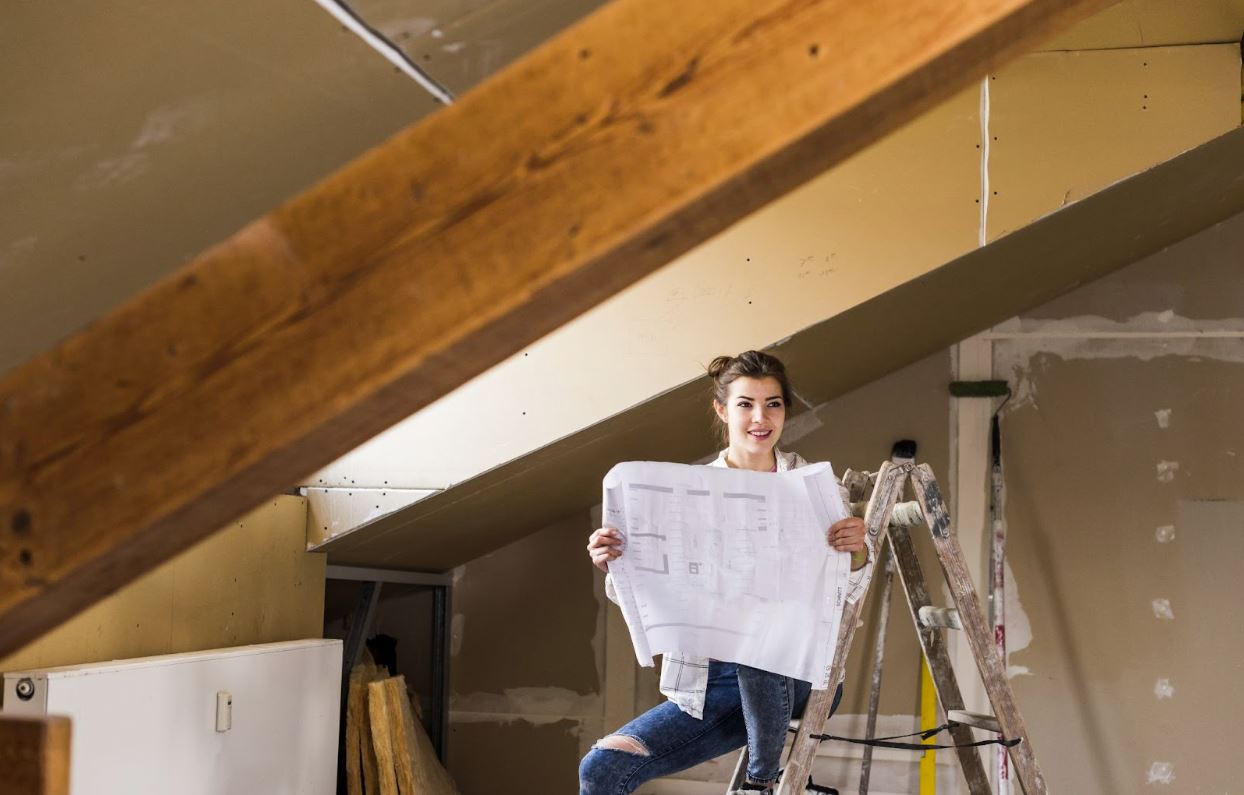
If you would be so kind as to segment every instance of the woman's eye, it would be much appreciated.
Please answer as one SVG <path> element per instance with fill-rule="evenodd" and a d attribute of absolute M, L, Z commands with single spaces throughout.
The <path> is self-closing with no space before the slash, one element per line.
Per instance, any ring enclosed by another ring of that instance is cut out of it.
<path fill-rule="evenodd" d="M 779 401 L 774 401 L 769 404 L 769 408 L 780 408 L 784 405 Z"/>

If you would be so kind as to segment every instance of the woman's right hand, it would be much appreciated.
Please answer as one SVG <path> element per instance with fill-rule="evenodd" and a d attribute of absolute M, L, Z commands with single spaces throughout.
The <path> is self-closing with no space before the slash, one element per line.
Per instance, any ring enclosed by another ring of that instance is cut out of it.
<path fill-rule="evenodd" d="M 587 550 L 594 565 L 604 572 L 608 573 L 608 563 L 622 554 L 623 540 L 619 531 L 611 527 L 604 527 L 595 531 L 590 535 Z"/>

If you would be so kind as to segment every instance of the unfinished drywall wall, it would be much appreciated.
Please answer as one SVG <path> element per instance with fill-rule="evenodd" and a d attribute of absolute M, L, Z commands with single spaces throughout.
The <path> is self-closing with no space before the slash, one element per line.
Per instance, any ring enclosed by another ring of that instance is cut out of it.
<path fill-rule="evenodd" d="M 1154 51 L 1152 66 L 1134 63 L 1137 52 L 1040 55 L 991 81 L 991 133 L 999 136 L 991 163 L 992 192 L 989 229 L 991 236 L 1058 206 L 1064 200 L 1087 192 L 1225 130 L 1238 123 L 1239 62 L 1227 48 L 1193 48 L 1185 52 Z M 477 709 L 471 721 L 505 726 L 504 739 L 537 753 L 539 735 L 534 728 L 553 720 L 569 719 L 564 731 L 577 733 L 582 751 L 601 733 L 616 727 L 616 720 L 600 726 L 590 718 L 593 699 L 608 693 L 630 695 L 637 711 L 657 701 L 654 670 L 636 673 L 606 648 L 609 614 L 597 579 L 594 590 L 582 583 L 557 586 L 545 580 L 572 576 L 573 567 L 588 568 L 582 549 L 592 523 L 573 517 L 540 542 L 524 540 L 463 569 L 459 585 L 472 588 L 471 606 L 455 605 L 464 643 L 454 664 L 465 665 L 465 654 L 495 661 L 513 652 L 515 645 L 490 645 L 486 638 L 467 644 L 478 613 L 508 615 L 520 586 L 492 584 L 504 569 L 499 562 L 526 560 L 529 568 L 519 570 L 539 587 L 538 601 L 593 599 L 599 610 L 595 622 L 579 616 L 557 631 L 543 651 L 551 661 L 563 655 L 577 661 L 576 681 L 585 682 L 593 661 L 600 681 L 595 692 L 566 688 L 551 676 L 539 676 L 534 684 L 529 673 L 542 670 L 525 649 L 512 684 L 503 668 L 483 675 L 475 662 L 469 666 L 473 680 L 489 684 L 481 694 L 458 688 L 455 699 L 466 693 L 478 702 L 502 706 L 488 718 Z M 933 465 L 947 490 L 952 457 L 951 414 L 946 386 L 951 377 L 951 354 L 945 351 L 857 391 L 833 399 L 792 428 L 791 447 L 811 458 L 824 457 L 848 465 L 873 468 L 886 456 L 894 439 L 908 436 L 921 442 L 921 457 Z M 1012 664 L 1020 702 L 1029 720 L 1032 739 L 1051 779 L 1072 792 L 1094 772 L 1083 757 L 1094 752 L 1091 745 L 1078 756 L 1061 755 L 1072 741 L 1062 734 L 1061 722 L 1076 703 L 1067 687 L 1028 691 L 1043 676 L 1024 677 L 1024 669 L 1038 670 L 1028 659 L 1046 638 L 1056 638 L 1067 617 L 1031 596 L 1042 570 L 1021 542 L 1016 542 L 1008 603 L 1012 624 Z M 884 261 L 898 229 L 911 235 L 900 244 L 918 249 L 924 228 L 903 226 L 907 213 L 890 213 L 886 186 L 850 183 L 843 190 L 853 191 L 854 201 L 827 202 L 823 215 L 812 205 L 789 226 L 774 220 L 770 239 L 757 243 L 792 256 L 782 241 L 785 235 L 818 230 L 821 249 L 833 252 L 838 228 L 833 219 L 871 217 L 868 227 Z M 894 725 L 895 733 L 912 730 L 918 709 L 915 635 L 901 598 L 896 593 L 887 643 L 887 667 L 881 707 L 883 729 Z M 916 769 L 911 757 L 898 752 L 879 753 L 874 770 L 874 791 L 909 792 L 916 788 Z M 759 334 L 766 328 L 759 320 L 783 313 L 787 301 L 777 300 L 755 315 L 728 314 L 717 290 L 716 271 L 708 268 L 689 284 L 700 284 L 702 307 L 715 306 L 727 318 L 745 317 L 744 332 Z M 701 334 L 695 310 L 680 316 L 677 304 L 661 317 L 644 313 L 650 330 L 668 324 L 668 335 L 646 330 L 645 350 L 666 352 L 679 332 Z M 820 764 L 826 781 L 848 789 L 856 785 L 858 752 L 828 745 Z M 1106 288 L 1089 285 L 1063 299 L 1080 314 L 1106 313 L 1116 293 L 1134 289 L 1116 281 Z M 1152 80 L 1166 93 L 1184 90 L 1187 102 L 1178 109 L 1164 108 L 1160 123 L 1149 124 L 1149 109 L 1133 101 Z M 1163 294 L 1218 297 L 1224 306 L 1243 297 L 1234 291 L 1221 292 L 1225 281 L 1216 277 L 1208 287 L 1198 280 L 1156 288 Z M 600 350 L 615 354 L 619 372 L 640 372 L 641 359 L 626 357 L 621 330 L 604 329 L 594 339 Z M 837 725 L 845 731 L 861 730 L 865 688 L 850 690 Z M 492 411 L 522 411 L 524 395 L 501 390 L 507 401 L 482 404 L 478 415 L 462 422 L 477 427 L 490 420 Z M 764 288 L 777 293 L 799 283 L 800 268 L 738 272 L 765 275 Z M 863 682 L 873 639 L 865 627 L 848 670 L 849 682 Z M 684 782 L 726 779 L 732 762 L 721 760 L 685 774 Z M 541 384 L 558 384 L 558 397 L 549 410 L 563 411 L 566 401 L 589 389 L 571 380 L 568 393 L 559 390 L 566 373 L 544 376 Z M 1183 245 L 1224 258 L 1239 243 L 1194 241 Z M 944 791 L 952 791 L 957 782 L 954 762 L 944 754 L 938 758 Z M 917 536 L 926 573 L 934 580 L 939 569 L 923 537 Z M 547 774 L 568 780 L 572 770 L 562 771 L 565 749 L 553 752 Z M 474 760 L 456 748 L 454 765 L 462 768 L 486 766 L 486 749 Z M 951 203 L 936 186 L 904 184 L 908 189 L 928 192 L 934 202 Z M 1023 406 L 1031 378 L 1017 380 L 1016 406 Z M 1155 322 L 1177 322 L 1178 311 L 1153 310 Z M 973 138 L 970 176 L 978 180 L 979 154 Z M 568 708 L 557 712 L 532 705 L 556 701 Z M 566 549 L 554 553 L 546 547 L 559 534 Z M 973 224 L 980 218 L 975 192 L 969 210 Z M 895 333 L 920 333 L 897 320 Z M 874 593 L 866 621 L 875 621 L 877 606 Z M 550 560 L 564 561 L 565 573 L 548 568 Z M 889 221 L 897 225 L 886 232 L 871 225 Z M 1179 684 L 1168 675 L 1168 683 L 1179 698 Z M 939 152 L 932 148 L 921 155 L 935 160 Z M 724 260 L 733 256 L 728 248 L 718 250 Z M 825 366 L 832 367 L 832 351 L 827 351 Z M 925 200 L 908 197 L 911 208 Z M 964 102 L 960 108 L 970 115 L 975 111 Z M 1080 551 L 1098 560 L 1101 552 Z M 729 273 L 733 267 L 728 262 L 718 270 Z M 602 697 L 596 709 L 610 709 Z M 1133 791 L 1127 786 L 1100 791 Z M 1171 604 L 1178 621 L 1177 596 Z M 593 655 L 583 648 L 589 637 Z M 1039 113 L 1027 105 L 1041 102 Z M 506 382 L 498 376 L 492 390 Z M 1161 415 L 1150 414 L 1156 428 Z M 1158 767 L 1159 780 L 1168 768 Z M 975 235 L 974 225 L 962 233 Z M 1175 423 L 1176 411 L 1165 419 Z M 1144 603 L 1152 615 L 1152 601 Z"/>
<path fill-rule="evenodd" d="M 276 497 L 204 541 L 138 579 L 7 658 L 0 659 L 0 670 L 47 667 L 323 636 L 324 555 L 305 552 L 306 499 L 285 495 Z"/>
<path fill-rule="evenodd" d="M 464 792 L 571 792 L 576 788 L 578 759 L 602 731 L 605 615 L 596 570 L 583 554 L 590 517 L 586 510 L 530 537 L 462 567 L 456 574 L 452 647 L 450 769 Z"/>
<path fill-rule="evenodd" d="M 1015 320 L 994 332 L 997 372 L 1020 386 L 1004 422 L 1010 557 L 1019 597 L 1031 624 L 1031 640 L 1010 654 L 1014 685 L 1041 756 L 1052 788 L 1133 793 L 1168 785 L 1170 791 L 1230 791 L 1235 771 L 1209 737 L 1228 736 L 1237 718 L 1232 686 L 1244 648 L 1244 627 L 1234 587 L 1244 528 L 1244 428 L 1237 411 L 1244 394 L 1244 277 L 1237 254 L 1244 246 L 1244 218 L 1236 218 Z"/>

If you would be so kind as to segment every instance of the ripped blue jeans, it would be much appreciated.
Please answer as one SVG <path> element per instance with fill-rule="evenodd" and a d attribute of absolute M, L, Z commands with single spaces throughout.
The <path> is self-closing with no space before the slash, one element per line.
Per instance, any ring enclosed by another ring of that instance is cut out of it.
<path fill-rule="evenodd" d="M 702 721 L 683 712 L 668 700 L 642 714 L 612 734 L 631 738 L 647 751 L 645 755 L 617 749 L 595 747 L 580 761 L 580 795 L 627 795 L 647 781 L 687 769 L 747 745 L 749 749 L 748 778 L 761 784 L 778 780 L 780 758 L 790 718 L 801 715 L 811 692 L 809 683 L 729 662 L 711 661 Z M 831 710 L 836 709 L 842 693 L 840 684 Z"/>

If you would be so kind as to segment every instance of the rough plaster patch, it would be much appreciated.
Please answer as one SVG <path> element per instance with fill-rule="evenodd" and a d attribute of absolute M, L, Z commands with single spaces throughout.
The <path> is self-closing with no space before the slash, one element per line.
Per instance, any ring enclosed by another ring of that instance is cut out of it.
<path fill-rule="evenodd" d="M 1033 675 L 1030 669 L 1026 666 L 1008 665 L 1007 670 L 1007 675 L 1008 679 L 1018 676 L 1029 676 Z"/>
<path fill-rule="evenodd" d="M 1163 356 L 1183 356 L 1244 364 L 1244 346 L 1239 343 L 1244 334 L 1244 318 L 1194 320 L 1177 316 L 1170 309 L 1159 313 L 1144 312 L 1122 322 L 1091 315 L 1060 319 L 1013 318 L 995 327 L 991 333 L 996 334 L 994 349 L 996 371 L 1015 383 L 1015 393 L 1006 410 L 1010 412 L 1027 406 L 1036 407 L 1036 390 L 1033 377 L 1048 367 L 1051 355 L 1063 360 L 1135 358 L 1146 361 Z"/>
<path fill-rule="evenodd" d="M 131 150 L 136 151 L 170 140 L 179 134 L 196 130 L 206 124 L 213 114 L 214 102 L 205 98 L 194 98 L 185 102 L 160 108 L 148 114 L 139 132 L 131 144 Z"/>
<path fill-rule="evenodd" d="M 459 52 L 466 46 L 465 42 L 458 41 L 443 45 L 442 50 L 448 53 L 453 54 Z"/>
<path fill-rule="evenodd" d="M 1154 694 L 1160 700 L 1173 698 L 1174 692 L 1174 688 L 1169 678 L 1162 677 L 1157 680 L 1154 687 Z"/>
<path fill-rule="evenodd" d="M 603 697 L 598 694 L 581 694 L 565 688 L 551 687 L 507 688 L 502 694 L 490 693 L 476 693 L 454 696 L 451 705 L 454 722 L 510 722 L 523 721 L 538 725 L 569 719 L 600 718 Z"/>
<path fill-rule="evenodd" d="M 150 158 L 146 152 L 129 152 L 119 156 L 103 160 L 95 164 L 90 170 L 78 177 L 74 184 L 75 190 L 82 191 L 90 190 L 127 182 L 140 176 L 148 170 Z"/>
<path fill-rule="evenodd" d="M 1170 620 L 1174 619 L 1172 607 L 1169 599 L 1161 598 L 1152 600 L 1152 607 L 1155 617 L 1159 619 Z"/>
<path fill-rule="evenodd" d="M 1163 460 L 1156 464 L 1157 481 L 1167 483 L 1173 480 L 1180 466 L 1179 461 L 1169 461 Z"/>
<path fill-rule="evenodd" d="M 462 645 L 465 619 L 465 614 L 459 613 L 455 613 L 451 619 L 450 632 L 450 653 L 451 657 L 456 657 L 459 653 Z"/>
<path fill-rule="evenodd" d="M 1154 412 L 1159 429 L 1165 429 L 1169 428 L 1170 419 L 1172 411 L 1171 409 L 1160 409 Z"/>
<path fill-rule="evenodd" d="M 1004 561 L 1005 590 L 1004 601 L 1006 628 L 1006 647 L 1008 655 L 1026 648 L 1031 644 L 1032 638 L 1031 622 L 1020 600 L 1018 583 L 1009 561 Z"/>
<path fill-rule="evenodd" d="M 133 180 L 149 170 L 151 158 L 146 150 L 156 145 L 164 143 L 185 132 L 192 132 L 204 126 L 214 114 L 215 102 L 209 98 L 198 97 L 179 103 L 158 108 L 147 115 L 141 127 L 125 153 L 98 162 L 74 181 L 74 189 L 81 191 L 96 189 Z"/>
<path fill-rule="evenodd" d="M 412 17 L 408 18 L 387 20 L 377 26 L 380 31 L 388 38 L 397 42 L 402 39 L 418 38 L 426 33 L 432 33 L 433 37 L 440 38 L 435 34 L 438 32 L 436 20 L 426 17 Z"/>
<path fill-rule="evenodd" d="M 1155 538 L 1157 542 L 1163 544 L 1172 542 L 1175 538 L 1176 534 L 1174 525 L 1164 525 L 1156 528 L 1155 533 Z"/>
<path fill-rule="evenodd" d="M 1152 763 L 1147 773 L 1147 784 L 1169 784 L 1173 782 L 1175 778 L 1173 771 L 1173 765 L 1168 762 L 1157 761 Z"/>

